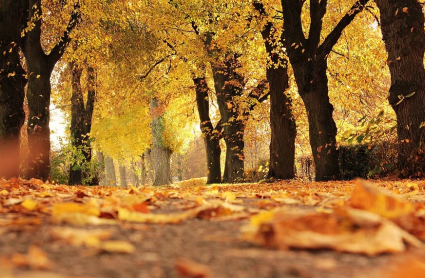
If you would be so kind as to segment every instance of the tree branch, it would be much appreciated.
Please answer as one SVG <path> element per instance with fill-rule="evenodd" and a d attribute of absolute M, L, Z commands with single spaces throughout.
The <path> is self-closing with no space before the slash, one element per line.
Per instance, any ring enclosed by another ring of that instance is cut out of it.
<path fill-rule="evenodd" d="M 270 91 L 263 95 L 260 94 L 266 89 L 266 84 L 267 86 L 268 82 L 267 80 L 261 80 L 258 85 L 252 90 L 248 96 L 250 98 L 258 100 L 256 101 L 258 102 L 251 103 L 249 107 L 249 111 L 253 110 L 255 106 L 259 103 L 261 103 L 268 99 L 269 95 L 270 95 Z"/>
<path fill-rule="evenodd" d="M 320 46 L 317 51 L 318 59 L 325 59 L 330 52 L 341 36 L 344 29 L 352 22 L 356 15 L 362 11 L 365 7 L 369 0 L 359 0 L 350 9 L 339 22 L 335 28 L 331 32 Z"/>
<path fill-rule="evenodd" d="M 62 36 L 59 42 L 57 43 L 48 56 L 50 64 L 53 65 L 61 58 L 65 50 L 65 49 L 70 42 L 71 41 L 70 34 L 72 31 L 77 25 L 81 20 L 80 1 L 76 1 L 68 23 L 67 27 Z"/>
<path fill-rule="evenodd" d="M 302 26 L 301 17 L 302 8 L 304 1 L 294 0 L 282 0 L 282 5 L 284 16 L 284 23 L 285 37 L 287 45 L 287 50 L 289 55 L 295 55 L 294 51 L 290 51 L 296 48 L 300 53 L 303 47 L 305 47 L 306 43 L 306 39 L 304 35 Z"/>
<path fill-rule="evenodd" d="M 145 74 L 141 75 L 140 74 L 139 80 L 142 81 L 146 78 L 148 77 L 148 76 L 155 68 L 157 66 L 173 55 L 175 54 L 170 54 L 166 56 L 155 62 L 149 69 Z"/>
<path fill-rule="evenodd" d="M 323 17 L 326 12 L 327 0 L 310 0 L 310 15 L 311 21 L 308 40 L 308 51 L 313 54 L 318 46 L 320 42 L 320 35 L 322 30 L 323 18 Z"/>

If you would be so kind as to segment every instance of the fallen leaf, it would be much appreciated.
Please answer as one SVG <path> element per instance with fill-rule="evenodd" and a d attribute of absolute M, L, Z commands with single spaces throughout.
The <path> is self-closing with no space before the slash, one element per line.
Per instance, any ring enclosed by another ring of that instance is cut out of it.
<path fill-rule="evenodd" d="M 206 266 L 187 259 L 180 258 L 176 260 L 175 265 L 176 269 L 178 273 L 181 277 L 200 278 L 206 278 L 211 277 L 211 270 Z"/>
<path fill-rule="evenodd" d="M 124 241 L 106 241 L 100 243 L 99 248 L 100 250 L 111 253 L 130 253 L 128 254 L 134 253 L 135 249 L 134 245 L 128 242 Z"/>
<path fill-rule="evenodd" d="M 393 193 L 363 181 L 358 181 L 353 191 L 350 201 L 350 206 L 357 209 L 360 209 L 375 213 L 387 218 L 391 219 L 396 218 L 407 215 L 414 211 L 414 206 L 406 201 L 400 196 L 393 194 Z"/>
<path fill-rule="evenodd" d="M 18 267 L 28 267 L 32 269 L 50 269 L 52 265 L 52 264 L 48 258 L 46 253 L 38 247 L 34 245 L 31 245 L 28 250 L 28 254 L 23 254 L 17 253 L 13 255 L 12 256 L 11 260 L 14 265 Z"/>
<path fill-rule="evenodd" d="M 111 219 L 107 219 L 99 218 L 93 215 L 88 215 L 84 213 L 61 213 L 61 214 L 54 216 L 53 215 L 52 221 L 55 223 L 66 223 L 74 225 L 82 226 L 87 225 L 116 225 L 118 221 Z"/>
<path fill-rule="evenodd" d="M 222 193 L 222 198 L 225 199 L 226 202 L 231 202 L 235 200 L 236 200 L 236 196 L 235 193 L 229 191 L 225 191 L 227 192 Z"/>
<path fill-rule="evenodd" d="M 375 255 L 383 253 L 390 253 L 401 252 L 406 249 L 405 242 L 411 246 L 418 247 L 422 245 L 420 241 L 406 232 L 390 221 L 382 218 L 378 215 L 366 211 L 351 209 L 342 209 L 331 214 L 323 213 L 303 213 L 298 211 L 280 210 L 274 212 L 271 220 L 268 220 L 270 216 L 266 215 L 263 219 L 257 217 L 255 221 L 260 224 L 257 226 L 250 225 L 243 229 L 245 239 L 270 247 L 277 247 L 281 249 L 293 248 L 314 249 L 330 249 L 338 251 L 371 255 Z"/>
<path fill-rule="evenodd" d="M 29 199 L 24 200 L 21 204 L 21 206 L 28 210 L 32 211 L 36 209 L 37 207 L 37 202 L 33 200 Z"/>
<path fill-rule="evenodd" d="M 58 216 L 62 214 L 75 213 L 83 213 L 89 215 L 99 216 L 101 214 L 100 213 L 99 209 L 91 204 L 85 205 L 80 204 L 76 203 L 56 203 L 58 204 L 54 204 L 52 211 L 52 216 L 54 217 Z"/>
<path fill-rule="evenodd" d="M 69 227 L 55 227 L 50 230 L 51 235 L 54 239 L 58 239 L 63 240 L 69 244 L 76 246 L 96 247 L 100 246 L 102 240 L 109 239 L 112 235 L 112 230 L 98 229 L 93 229 L 89 230 L 73 228 Z"/>

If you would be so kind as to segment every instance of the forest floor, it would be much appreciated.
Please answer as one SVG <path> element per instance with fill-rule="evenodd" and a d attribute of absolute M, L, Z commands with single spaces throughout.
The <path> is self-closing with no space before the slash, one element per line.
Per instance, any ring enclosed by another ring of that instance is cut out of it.
<path fill-rule="evenodd" d="M 297 181 L 253 184 L 198 186 L 194 180 L 167 187 L 145 187 L 122 189 L 110 187 L 75 187 L 47 184 L 37 180 L 14 180 L 0 182 L 0 277 L 34 277 L 47 278 L 70 277 L 250 277 L 297 277 L 314 278 L 375 277 L 422 277 L 425 272 L 425 250 L 421 242 L 425 239 L 425 181 L 356 181 L 317 183 Z"/>

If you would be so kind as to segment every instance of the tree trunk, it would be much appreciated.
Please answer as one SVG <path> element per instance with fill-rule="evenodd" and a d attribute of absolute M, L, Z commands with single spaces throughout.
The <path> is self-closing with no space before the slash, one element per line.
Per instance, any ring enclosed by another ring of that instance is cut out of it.
<path fill-rule="evenodd" d="M 109 186 L 117 186 L 115 170 L 114 163 L 113 159 L 108 156 L 106 156 L 105 159 L 105 173 L 106 185 Z"/>
<path fill-rule="evenodd" d="M 106 174 L 105 159 L 103 153 L 99 151 L 96 152 L 98 162 L 100 166 L 99 169 L 99 175 L 98 173 L 99 179 L 99 185 L 104 186 L 108 185 L 107 184 L 106 181 L 106 177 L 105 172 Z"/>
<path fill-rule="evenodd" d="M 329 100 L 327 83 L 328 81 L 326 72 L 327 68 L 327 60 L 303 63 L 293 63 L 294 73 L 300 95 L 304 103 L 308 116 L 310 143 L 315 164 L 316 174 L 315 181 L 323 181 L 340 179 L 340 174 L 338 160 L 338 152 L 336 142 L 336 138 L 337 130 L 335 122 L 333 118 L 333 107 Z M 306 75 L 313 77 L 306 79 Z"/>
<path fill-rule="evenodd" d="M 145 154 L 146 178 L 149 178 L 151 184 L 153 184 L 155 179 L 155 175 L 154 164 L 152 156 L 152 149 L 150 148 L 146 150 Z"/>
<path fill-rule="evenodd" d="M 43 14 L 41 0 L 29 0 L 25 1 L 28 6 L 24 7 L 24 14 L 23 18 L 32 25 L 23 38 L 22 50 L 25 56 L 29 78 L 28 82 L 27 95 L 29 112 L 28 125 L 28 145 L 30 153 L 28 160 L 28 176 L 34 178 L 39 178 L 45 180 L 49 179 L 50 165 L 50 131 L 49 124 L 50 114 L 49 110 L 51 90 L 50 78 L 54 67 L 57 62 L 62 56 L 66 47 L 71 40 L 69 34 L 75 27 L 80 17 L 78 0 L 74 5 L 68 25 L 65 31 L 57 44 L 53 47 L 48 55 L 44 52 L 41 42 L 42 24 Z"/>
<path fill-rule="evenodd" d="M 299 93 L 305 105 L 308 114 L 310 142 L 316 168 L 316 181 L 322 181 L 340 179 L 340 174 L 338 162 L 338 152 L 336 144 L 337 128 L 332 116 L 333 107 L 329 100 L 328 92 L 327 67 L 327 58 L 341 36 L 343 31 L 364 8 L 369 0 L 357 0 L 351 8 L 340 20 L 327 36 L 323 38 L 322 34 L 322 26 L 327 7 L 327 1 L 310 1 L 310 25 L 307 38 L 302 26 L 302 12 L 305 1 L 281 0 L 284 20 L 284 39 L 282 43 L 286 48 L 293 70 Z"/>
<path fill-rule="evenodd" d="M 119 167 L 120 181 L 120 187 L 123 188 L 127 188 L 128 184 L 127 186 L 127 181 L 126 170 L 125 166 L 120 165 Z"/>
<path fill-rule="evenodd" d="M 239 106 L 235 99 L 242 95 L 244 84 L 244 77 L 235 71 L 240 67 L 237 54 L 231 54 L 226 57 L 224 61 L 219 61 L 212 63 L 213 76 L 215 89 L 223 126 L 223 135 L 226 145 L 226 151 L 225 168 L 223 178 L 223 182 L 229 183 L 240 182 L 244 179 L 244 135 L 245 123 L 241 116 L 243 116 Z"/>
<path fill-rule="evenodd" d="M 94 173 L 83 173 L 83 166 L 87 163 L 91 161 L 92 151 L 89 135 L 91 129 L 96 90 L 95 72 L 93 68 L 89 67 L 87 69 L 87 79 L 88 92 L 86 105 L 84 105 L 84 99 L 81 84 L 81 77 L 83 69 L 74 63 L 70 63 L 72 70 L 72 86 L 71 109 L 71 124 L 70 128 L 71 132 L 72 144 L 78 152 L 82 152 L 84 158 L 81 160 L 76 160 L 70 167 L 69 185 L 83 184 L 83 176 L 87 178 Z M 97 182 L 97 178 L 92 178 L 88 183 L 92 185 Z"/>
<path fill-rule="evenodd" d="M 25 93 L 24 91 L 27 81 L 25 76 L 25 72 L 21 65 L 20 58 L 21 31 L 22 21 L 22 10 L 21 1 L 13 0 L 0 0 L 0 7 L 0 85 L 0 176 L 8 179 L 14 177 L 18 177 L 20 173 L 20 131 L 25 119 L 25 115 L 23 105 Z"/>
<path fill-rule="evenodd" d="M 397 133 L 399 142 L 398 165 L 401 175 L 405 177 L 418 175 L 422 175 L 420 168 L 423 168 L 423 161 L 414 161 L 416 156 L 424 151 L 425 128 L 423 126 L 425 119 L 425 71 L 423 62 L 425 49 L 424 16 L 422 10 L 422 4 L 416 0 L 375 0 L 381 15 L 381 29 L 388 56 L 387 64 L 389 68 L 391 76 L 391 85 L 388 99 L 397 116 Z"/>
<path fill-rule="evenodd" d="M 139 182 L 139 178 L 137 174 L 136 173 L 136 163 L 134 163 L 134 165 L 128 169 L 130 173 L 130 177 L 131 183 L 132 185 L 138 187 L 140 185 Z"/>
<path fill-rule="evenodd" d="M 141 166 L 141 180 L 140 178 L 141 185 L 146 185 L 146 183 L 147 171 L 145 154 L 144 153 L 141 157 L 141 162 L 140 160 Z"/>
<path fill-rule="evenodd" d="M 270 63 L 271 63 L 267 69 L 266 74 L 269 85 L 270 99 L 270 113 L 271 131 L 270 154 L 270 158 L 268 178 L 283 179 L 291 179 L 295 177 L 295 149 L 296 125 L 295 120 L 292 114 L 292 108 L 291 99 L 285 93 L 289 86 L 289 78 L 287 69 L 288 63 L 287 59 L 283 57 L 282 51 L 274 36 L 274 27 L 272 23 L 268 22 L 261 32 Z M 257 1 L 253 6 L 261 13 L 259 14 L 265 16 L 266 14 L 262 4 Z"/>
<path fill-rule="evenodd" d="M 78 151 L 82 151 L 83 143 L 84 121 L 84 103 L 83 94 L 81 86 L 81 77 L 83 69 L 74 63 L 70 63 L 72 74 L 72 85 L 71 108 L 71 123 L 70 127 L 71 135 L 71 143 Z M 70 165 L 70 172 L 68 184 L 71 185 L 82 185 L 82 166 L 85 161 L 76 161 Z M 74 156 L 78 158 L 78 155 Z"/>
<path fill-rule="evenodd" d="M 221 138 L 221 125 L 222 124 L 218 123 L 216 128 L 213 127 L 209 114 L 209 94 L 208 96 L 209 89 L 205 77 L 201 78 L 194 78 L 193 81 L 195 85 L 196 96 L 198 112 L 200 119 L 200 126 L 203 136 L 206 150 L 207 164 L 207 184 L 217 183 L 221 182 L 221 164 L 220 160 L 221 150 L 219 142 Z"/>
<path fill-rule="evenodd" d="M 152 152 L 155 174 L 153 185 L 165 185 L 171 183 L 171 170 L 170 161 L 172 152 L 169 148 L 164 145 L 163 131 L 164 129 L 163 116 L 163 112 L 161 111 L 159 102 L 156 98 L 152 98 L 150 107 L 151 111 L 152 125 L 151 123 L 153 142 L 153 148 Z"/>

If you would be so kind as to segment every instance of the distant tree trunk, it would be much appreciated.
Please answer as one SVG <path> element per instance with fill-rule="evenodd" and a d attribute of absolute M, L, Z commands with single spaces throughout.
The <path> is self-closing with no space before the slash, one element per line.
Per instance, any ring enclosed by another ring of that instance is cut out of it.
<path fill-rule="evenodd" d="M 312 151 L 315 164 L 316 174 L 316 181 L 322 181 L 340 179 L 340 173 L 338 161 L 338 154 L 336 138 L 337 132 L 337 128 L 333 116 L 333 106 L 330 102 L 328 94 L 328 81 L 326 72 L 327 68 L 327 60 L 317 61 L 313 66 L 308 62 L 302 65 L 293 65 L 295 75 L 300 93 L 307 111 L 309 126 L 309 134 Z M 304 81 L 306 69 L 312 67 L 313 69 L 311 72 L 313 82 L 308 84 Z"/>
<path fill-rule="evenodd" d="M 85 163 L 91 161 L 92 153 L 92 147 L 91 149 L 89 134 L 91 130 L 96 90 L 95 77 L 95 70 L 89 66 L 87 70 L 88 81 L 87 79 L 88 92 L 86 105 L 84 105 L 84 99 L 81 84 L 81 76 L 83 69 L 74 63 L 70 63 L 72 70 L 72 86 L 71 109 L 71 125 L 70 127 L 73 146 L 82 151 L 84 158 L 82 161 L 74 162 L 70 167 L 70 171 L 69 184 L 71 185 L 82 184 L 83 180 L 82 181 L 83 176 L 82 167 Z M 93 181 L 89 183 L 93 185 Z"/>
<path fill-rule="evenodd" d="M 200 119 L 200 126 L 203 136 L 206 150 L 207 164 L 207 184 L 216 183 L 221 183 L 221 166 L 220 160 L 221 150 L 219 142 L 222 137 L 222 126 L 220 121 L 215 128 L 213 126 L 209 114 L 209 94 L 208 96 L 209 89 L 205 77 L 200 78 L 194 78 L 193 81 L 195 85 L 196 96 L 198 112 Z"/>
<path fill-rule="evenodd" d="M 244 136 L 245 122 L 242 118 L 242 113 L 239 108 L 239 104 L 234 100 L 242 95 L 244 84 L 244 77 L 236 71 L 241 66 L 238 60 L 239 54 L 230 54 L 226 56 L 224 61 L 217 61 L 212 63 L 213 76 L 218 105 L 221 116 L 223 128 L 223 135 L 226 145 L 226 155 L 223 182 L 231 183 L 243 181 L 244 176 Z"/>
<path fill-rule="evenodd" d="M 26 20 L 34 25 L 25 35 L 23 39 L 22 49 L 26 59 L 27 69 L 29 74 L 27 94 L 29 112 L 28 123 L 28 145 L 30 153 L 28 160 L 28 176 L 45 180 L 49 179 L 50 167 L 50 129 L 49 125 L 50 113 L 49 109 L 50 103 L 51 87 L 50 80 L 51 74 L 57 62 L 62 56 L 66 47 L 70 41 L 69 33 L 73 30 L 76 25 L 80 15 L 79 10 L 79 3 L 75 3 L 67 28 L 59 42 L 47 55 L 44 51 L 41 44 L 42 7 L 41 0 L 31 0 L 27 1 L 28 6 L 24 7 Z"/>
<path fill-rule="evenodd" d="M 289 86 L 289 78 L 287 69 L 288 63 L 287 59 L 285 58 L 286 54 L 276 40 L 275 28 L 272 22 L 268 22 L 261 31 L 270 64 L 267 69 L 266 73 L 269 86 L 270 96 L 270 113 L 271 131 L 270 154 L 270 158 L 268 178 L 283 179 L 291 179 L 295 177 L 295 150 L 296 124 L 292 112 L 292 101 L 285 93 Z M 254 6 L 261 16 L 268 16 L 261 2 L 254 2 Z M 284 39 L 284 34 L 281 35 L 282 39 Z"/>
<path fill-rule="evenodd" d="M 416 175 L 418 175 L 416 166 L 424 167 L 421 165 L 417 165 L 412 161 L 409 163 L 418 153 L 424 151 L 425 129 L 423 123 L 425 123 L 425 70 L 423 61 L 425 48 L 424 17 L 422 10 L 422 3 L 416 0 L 375 0 L 380 11 L 381 25 L 381 29 L 388 56 L 387 64 L 389 68 L 391 76 L 391 85 L 388 99 L 397 116 L 397 133 L 400 144 L 398 156 L 398 164 L 401 174 L 406 177 Z"/>
<path fill-rule="evenodd" d="M 146 163 L 145 155 L 144 153 L 141 157 L 141 162 L 140 160 L 141 168 L 141 180 L 140 178 L 141 185 L 146 185 L 147 170 Z"/>
<path fill-rule="evenodd" d="M 125 166 L 120 165 L 119 167 L 120 181 L 120 187 L 125 188 L 127 188 L 127 179 L 126 170 Z"/>
<path fill-rule="evenodd" d="M 139 185 L 139 178 L 137 174 L 136 173 L 136 163 L 134 163 L 134 165 L 128 169 L 130 173 L 130 177 L 131 183 L 132 185 L 138 187 Z"/>
<path fill-rule="evenodd" d="M 150 179 L 150 183 L 153 184 L 155 179 L 155 175 L 154 164 L 152 156 L 152 149 L 150 148 L 146 150 L 145 154 L 145 158 L 146 172 L 147 172 L 146 177 Z"/>
<path fill-rule="evenodd" d="M 99 151 L 96 152 L 98 162 L 99 164 L 99 171 L 98 175 L 99 177 L 99 185 L 105 186 L 107 185 L 106 180 L 105 172 L 106 174 L 105 159 L 103 153 Z"/>
<path fill-rule="evenodd" d="M 1 0 L 0 3 L 0 99 L 0 176 L 5 178 L 18 177 L 20 173 L 20 131 L 25 119 L 25 115 L 23 105 L 25 93 L 24 91 L 27 81 L 24 70 L 21 65 L 20 58 L 21 32 L 21 27 L 26 22 L 22 22 L 22 13 L 23 13 L 21 1 L 15 0 Z"/>
<path fill-rule="evenodd" d="M 105 173 L 106 185 L 109 186 L 117 186 L 115 169 L 113 159 L 108 156 L 106 156 L 105 159 Z"/>
<path fill-rule="evenodd" d="M 152 152 L 155 174 L 153 185 L 163 185 L 170 184 L 171 180 L 171 170 L 170 161 L 172 152 L 169 148 L 164 145 L 163 130 L 164 130 L 163 113 L 160 108 L 159 102 L 156 98 L 152 98 L 150 107 L 151 111 L 152 125 L 151 123 L 153 142 L 153 148 Z"/>
<path fill-rule="evenodd" d="M 314 159 L 316 172 L 316 181 L 323 181 L 341 179 L 338 161 L 338 151 L 336 143 L 337 128 L 333 116 L 333 108 L 328 96 L 327 59 L 332 49 L 337 42 L 346 26 L 348 26 L 358 13 L 362 11 L 368 0 L 358 0 L 341 19 L 333 30 L 323 40 L 321 37 L 323 18 L 326 13 L 327 1 L 310 1 L 310 27 L 307 39 L 303 30 L 301 17 L 304 1 L 282 0 L 284 23 L 284 39 L 282 43 L 286 48 L 293 70 L 299 93 L 304 103 L 308 115 L 310 142 Z"/>

